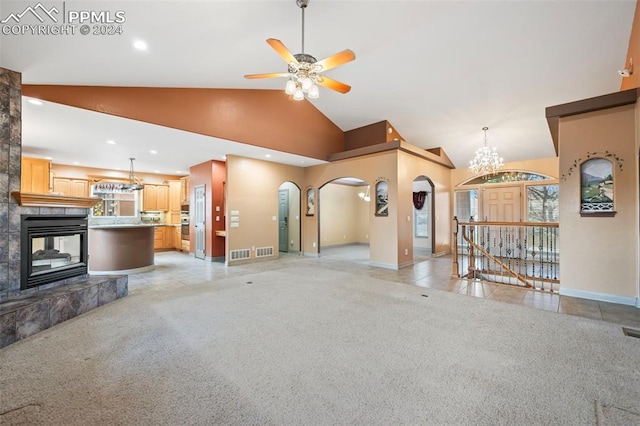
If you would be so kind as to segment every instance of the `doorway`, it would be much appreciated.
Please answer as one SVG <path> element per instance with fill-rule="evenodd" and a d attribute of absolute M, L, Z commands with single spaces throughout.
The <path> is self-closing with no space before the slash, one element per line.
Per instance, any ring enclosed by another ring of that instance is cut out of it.
<path fill-rule="evenodd" d="M 434 185 L 432 181 L 424 175 L 420 175 L 413 180 L 413 195 L 412 199 L 413 205 L 413 246 L 414 262 L 422 257 L 430 257 L 433 253 L 435 249 L 434 225 L 433 227 L 435 206 L 433 201 Z"/>
<path fill-rule="evenodd" d="M 278 194 L 278 230 L 279 252 L 286 253 L 300 251 L 301 234 L 300 207 L 301 192 L 299 187 L 292 182 L 285 182 L 279 187 Z"/>
<path fill-rule="evenodd" d="M 206 230 L 206 208 L 205 185 L 194 186 L 195 200 L 194 220 L 195 236 L 195 247 L 194 254 L 196 258 L 205 260 Z"/>

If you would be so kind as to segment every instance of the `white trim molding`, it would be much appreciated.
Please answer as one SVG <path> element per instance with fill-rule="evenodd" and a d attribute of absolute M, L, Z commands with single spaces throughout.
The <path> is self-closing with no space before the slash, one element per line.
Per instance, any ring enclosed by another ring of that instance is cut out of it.
<path fill-rule="evenodd" d="M 634 306 L 640 308 L 640 298 L 631 297 L 586 291 L 582 290 L 570 289 L 564 287 L 560 287 L 559 295 L 563 296 L 567 296 L 612 303 Z"/>

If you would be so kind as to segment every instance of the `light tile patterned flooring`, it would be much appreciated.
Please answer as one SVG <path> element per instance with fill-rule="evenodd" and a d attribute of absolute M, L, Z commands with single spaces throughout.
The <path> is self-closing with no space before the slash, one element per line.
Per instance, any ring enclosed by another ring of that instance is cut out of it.
<path fill-rule="evenodd" d="M 228 267 L 221 263 L 203 261 L 179 252 L 166 252 L 156 253 L 156 267 L 153 271 L 129 276 L 129 293 L 153 291 L 186 286 L 214 280 L 218 278 L 253 274 L 287 267 L 292 264 L 308 266 L 312 274 L 327 268 L 437 290 L 450 292 L 533 308 L 609 322 L 640 330 L 640 309 L 635 307 L 570 297 L 501 284 L 451 278 L 452 262 L 450 255 L 436 258 L 425 255 L 414 255 L 414 265 L 398 270 L 393 270 L 369 266 L 369 247 L 363 245 L 323 248 L 320 257 L 303 257 L 298 254 L 280 253 L 280 259 Z"/>

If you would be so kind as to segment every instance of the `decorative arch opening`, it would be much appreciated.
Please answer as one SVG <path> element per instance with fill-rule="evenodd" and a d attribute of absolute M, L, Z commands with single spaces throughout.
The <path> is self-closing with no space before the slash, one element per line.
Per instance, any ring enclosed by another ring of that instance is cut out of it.
<path fill-rule="evenodd" d="M 419 175 L 414 179 L 412 188 L 413 218 L 413 250 L 414 262 L 425 256 L 430 257 L 435 250 L 435 229 L 434 222 L 435 214 L 434 191 L 435 185 L 427 176 Z"/>

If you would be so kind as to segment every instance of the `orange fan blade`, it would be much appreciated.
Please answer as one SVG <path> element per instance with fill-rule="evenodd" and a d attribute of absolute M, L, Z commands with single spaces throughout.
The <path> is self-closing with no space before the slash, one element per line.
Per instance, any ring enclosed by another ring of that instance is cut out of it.
<path fill-rule="evenodd" d="M 264 74 L 257 74 L 245 75 L 244 77 L 248 79 L 272 78 L 287 77 L 291 75 L 288 73 L 268 73 Z"/>
<path fill-rule="evenodd" d="M 349 62 L 355 60 L 355 53 L 347 48 L 346 50 L 342 51 L 324 59 L 316 63 L 316 65 L 321 65 L 323 71 L 328 70 Z"/>
<path fill-rule="evenodd" d="M 288 63 L 293 62 L 297 64 L 298 62 L 294 56 L 286 47 L 281 41 L 277 39 L 269 38 L 266 42 Z"/>
<path fill-rule="evenodd" d="M 350 86 L 335 80 L 329 78 L 322 75 L 322 79 L 316 84 L 331 89 L 344 94 L 351 90 Z"/>

